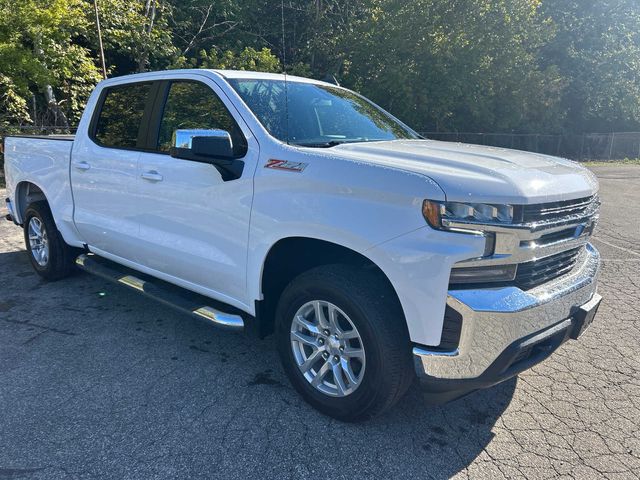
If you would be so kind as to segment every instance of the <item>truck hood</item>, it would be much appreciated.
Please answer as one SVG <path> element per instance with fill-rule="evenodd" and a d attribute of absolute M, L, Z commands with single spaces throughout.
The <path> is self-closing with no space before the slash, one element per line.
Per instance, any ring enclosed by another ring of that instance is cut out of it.
<path fill-rule="evenodd" d="M 589 170 L 572 161 L 534 153 L 493 147 L 425 140 L 396 140 L 377 142 L 343 144 L 332 148 L 332 152 L 343 158 L 422 174 L 429 177 L 441 186 L 448 201 L 468 201 L 494 203 L 529 204 L 551 202 L 584 197 L 596 194 L 598 187 L 596 177 Z"/>

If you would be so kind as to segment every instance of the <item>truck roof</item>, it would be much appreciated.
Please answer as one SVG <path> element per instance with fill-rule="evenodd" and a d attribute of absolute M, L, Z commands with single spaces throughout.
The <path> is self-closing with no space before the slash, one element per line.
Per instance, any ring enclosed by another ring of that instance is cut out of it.
<path fill-rule="evenodd" d="M 286 76 L 282 73 L 272 73 L 252 71 L 236 70 L 221 70 L 215 69 L 210 71 L 214 72 L 227 79 L 246 79 L 269 80 L 284 80 Z M 318 80 L 291 75 L 286 75 L 287 81 L 293 81 L 313 83 L 323 84 L 327 83 Z"/>
<path fill-rule="evenodd" d="M 201 74 L 204 72 L 209 72 L 219 77 L 226 79 L 245 79 L 268 80 L 279 80 L 284 81 L 285 75 L 281 73 L 271 73 L 240 70 L 199 69 L 174 69 L 176 70 L 157 71 L 140 73 L 114 77 L 109 78 L 100 82 L 106 85 L 157 79 L 162 79 L 164 73 L 169 73 L 174 74 L 178 73 Z M 333 84 L 314 79 L 290 75 L 286 75 L 286 80 L 292 82 L 309 83 L 336 87 Z"/>

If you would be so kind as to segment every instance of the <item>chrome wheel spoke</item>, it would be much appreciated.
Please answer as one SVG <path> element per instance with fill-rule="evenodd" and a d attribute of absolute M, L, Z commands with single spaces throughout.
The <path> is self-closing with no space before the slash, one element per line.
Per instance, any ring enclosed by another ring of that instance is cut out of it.
<path fill-rule="evenodd" d="M 317 301 L 314 304 L 314 308 L 316 320 L 319 326 L 320 327 L 326 329 L 330 326 L 328 321 L 325 316 L 323 306 L 321 302 Z"/>
<path fill-rule="evenodd" d="M 360 348 L 346 347 L 342 353 L 343 356 L 350 358 L 357 358 L 361 359 L 364 358 L 364 352 L 362 348 Z"/>
<path fill-rule="evenodd" d="M 316 338 L 309 336 L 304 334 L 299 331 L 294 331 L 296 332 L 291 332 L 291 334 L 292 340 L 296 340 L 300 342 L 313 348 L 317 348 L 317 342 Z"/>
<path fill-rule="evenodd" d="M 40 238 L 42 234 L 41 231 L 41 225 L 40 221 L 36 218 L 35 217 L 31 219 L 30 227 L 34 234 L 35 235 L 39 238 Z"/>
<path fill-rule="evenodd" d="M 340 333 L 340 337 L 344 340 L 357 339 L 361 338 L 356 330 L 351 330 L 349 331 L 343 331 Z"/>
<path fill-rule="evenodd" d="M 358 382 L 357 378 L 352 369 L 348 361 L 344 359 L 341 359 L 340 364 L 341 367 L 346 377 L 350 384 L 350 385 L 354 385 L 358 383 Z"/>
<path fill-rule="evenodd" d="M 296 322 L 305 329 L 312 333 L 316 335 L 320 334 L 320 329 L 316 325 L 305 319 L 302 315 L 299 314 L 295 316 L 294 321 Z"/>
<path fill-rule="evenodd" d="M 303 373 L 307 373 L 311 367 L 315 364 L 320 356 L 321 350 L 317 349 L 308 357 L 302 365 L 300 365 L 300 368 Z"/>
<path fill-rule="evenodd" d="M 348 389 L 345 383 L 342 375 L 343 371 L 339 363 L 332 364 L 332 370 L 335 383 L 339 395 L 345 395 Z"/>
<path fill-rule="evenodd" d="M 328 323 L 331 330 L 340 336 L 341 330 L 338 321 L 338 312 L 337 308 L 333 305 L 329 305 L 328 311 L 329 315 Z"/>
<path fill-rule="evenodd" d="M 314 387 L 317 387 L 322 381 L 327 374 L 331 369 L 332 368 L 331 363 L 327 361 L 323 365 L 317 373 L 313 379 L 311 383 Z"/>

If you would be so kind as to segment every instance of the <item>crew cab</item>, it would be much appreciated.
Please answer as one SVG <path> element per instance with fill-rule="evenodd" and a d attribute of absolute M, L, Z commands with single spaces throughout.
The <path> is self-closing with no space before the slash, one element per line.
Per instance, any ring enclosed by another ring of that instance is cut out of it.
<path fill-rule="evenodd" d="M 89 99 L 75 136 L 7 137 L 4 141 L 8 218 L 24 228 L 26 246 L 33 267 L 42 277 L 57 281 L 79 268 L 125 285 L 222 328 L 249 331 L 263 337 L 274 332 L 284 371 L 303 398 L 322 412 L 345 421 L 365 420 L 394 406 L 417 377 L 429 401 L 444 402 L 510 378 L 550 356 L 565 340 L 578 338 L 593 319 L 601 299 L 596 290 L 600 254 L 589 242 L 599 214 L 598 184 L 592 172 L 572 161 L 514 150 L 427 140 L 367 99 L 345 88 L 305 78 L 243 71 L 175 70 L 112 78 L 99 83 Z"/>

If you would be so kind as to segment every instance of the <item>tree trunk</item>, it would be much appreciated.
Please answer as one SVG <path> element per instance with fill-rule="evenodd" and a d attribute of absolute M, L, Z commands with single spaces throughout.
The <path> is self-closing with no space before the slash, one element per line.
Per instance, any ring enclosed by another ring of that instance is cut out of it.
<path fill-rule="evenodd" d="M 156 14 L 156 8 L 157 0 L 147 0 L 145 8 L 145 17 L 148 19 L 143 28 L 143 36 L 146 36 L 146 40 L 143 44 L 142 50 L 138 62 L 138 72 L 142 72 L 146 71 L 149 54 L 149 44 Z"/>
<path fill-rule="evenodd" d="M 53 125 L 49 126 L 61 126 L 65 128 L 69 127 L 68 121 L 66 116 L 60 107 L 55 96 L 52 86 L 48 84 L 45 84 L 43 92 L 45 97 L 47 108 L 47 113 L 53 113 Z M 41 59 L 46 65 L 46 60 L 44 52 L 41 47 L 41 40 L 39 36 L 36 36 L 34 43 L 34 51 L 37 57 Z M 44 116 L 48 118 L 48 115 Z"/>
<path fill-rule="evenodd" d="M 51 86 L 46 84 L 44 93 L 48 108 L 53 115 L 54 120 L 53 122 L 53 126 L 61 126 L 65 129 L 69 127 L 68 120 L 66 116 L 62 110 L 57 102 L 55 95 Z"/>

